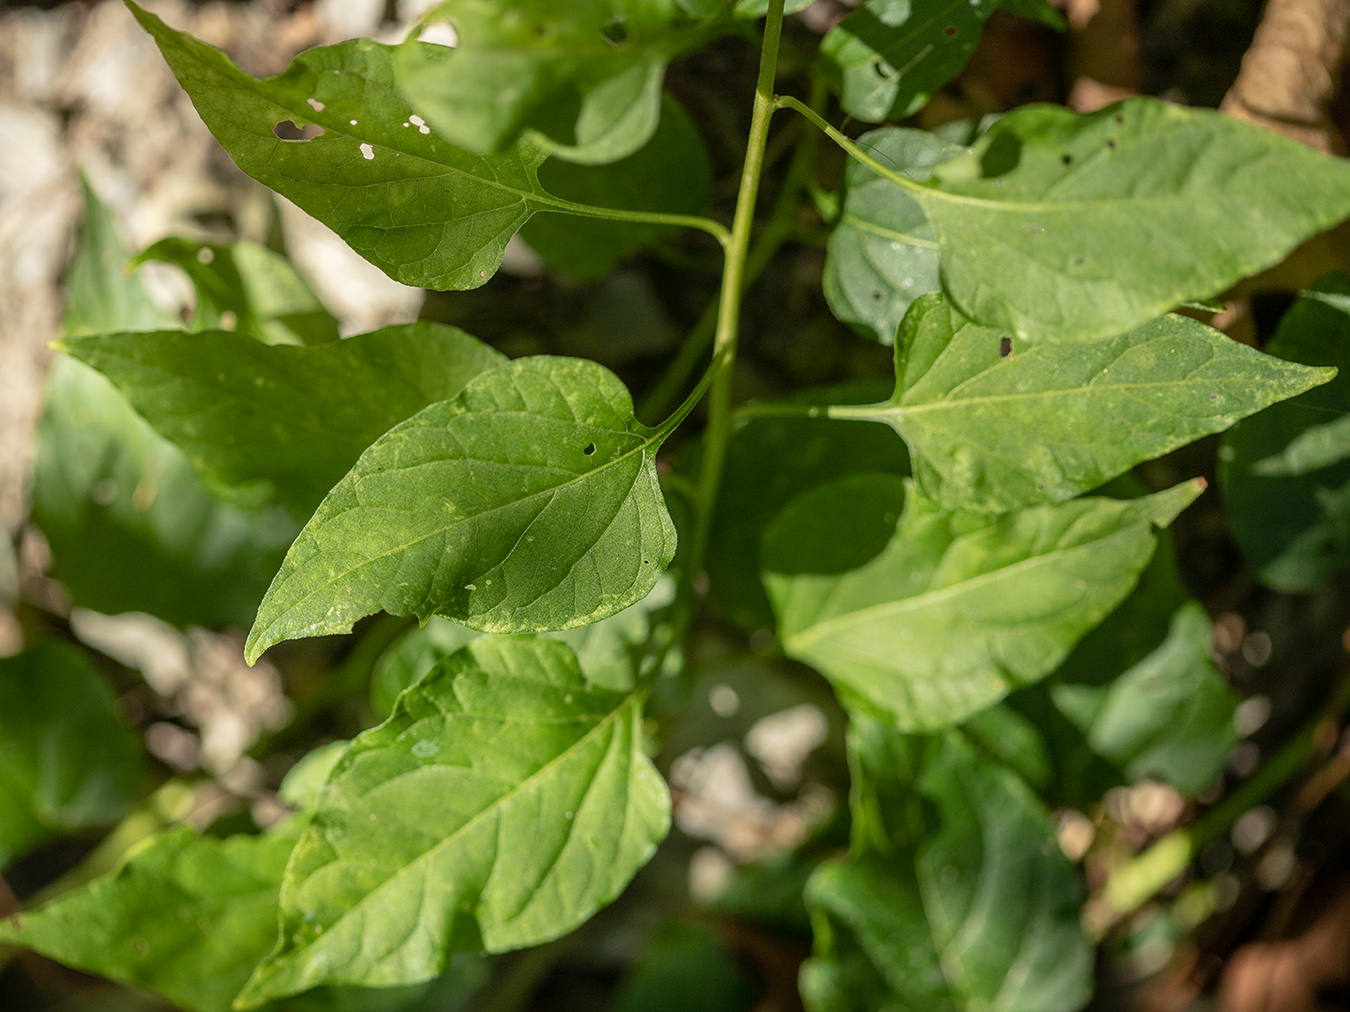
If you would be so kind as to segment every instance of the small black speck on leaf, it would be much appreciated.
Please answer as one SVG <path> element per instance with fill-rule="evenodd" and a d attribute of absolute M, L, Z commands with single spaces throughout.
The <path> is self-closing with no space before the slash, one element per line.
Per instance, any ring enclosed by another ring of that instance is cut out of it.
<path fill-rule="evenodd" d="M 1064 153 L 1061 157 L 1062 163 L 1067 166 L 1071 164 L 1073 160 L 1071 155 L 1068 153 Z"/>
<path fill-rule="evenodd" d="M 1000 339 L 999 350 L 1000 357 L 1008 357 L 1012 349 L 1012 341 L 1010 337 L 1005 336 Z"/>
<path fill-rule="evenodd" d="M 583 450 L 583 453 L 588 456 L 593 455 L 596 450 L 596 444 L 592 442 L 588 444 Z"/>
<path fill-rule="evenodd" d="M 943 36 L 949 39 L 955 38 L 958 36 L 959 32 L 956 26 L 950 25 L 943 30 Z"/>

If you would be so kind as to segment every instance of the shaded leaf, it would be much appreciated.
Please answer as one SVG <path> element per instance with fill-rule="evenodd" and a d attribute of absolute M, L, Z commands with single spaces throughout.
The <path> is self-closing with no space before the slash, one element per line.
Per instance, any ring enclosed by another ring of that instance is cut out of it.
<path fill-rule="evenodd" d="M 49 640 L 17 656 L 0 659 L 0 869 L 48 836 L 113 823 L 138 796 L 144 772 L 136 736 L 118 720 L 110 687 L 79 650 Z"/>
<path fill-rule="evenodd" d="M 823 284 L 827 301 L 835 317 L 886 345 L 894 343 L 897 328 L 912 302 L 925 293 L 939 291 L 937 233 L 912 195 L 853 159 L 847 166 L 842 214 L 830 234 Z M 890 127 L 864 134 L 856 143 L 883 164 L 920 180 L 926 179 L 935 165 L 965 150 L 926 131 Z"/>
<path fill-rule="evenodd" d="M 785 652 L 818 669 L 849 699 L 857 698 L 892 715 L 901 729 L 934 729 L 955 723 L 998 700 L 1013 688 L 1042 679 L 1067 655 L 1072 645 L 1126 597 L 1152 555 L 1156 542 L 1152 526 L 1166 526 L 1204 487 L 1197 480 L 1139 500 L 1084 499 L 997 516 L 944 511 L 893 476 L 858 475 L 815 490 L 793 500 L 766 534 L 762 560 Z"/>
<path fill-rule="evenodd" d="M 401 697 L 390 721 L 356 738 L 322 791 L 314 819 L 295 849 L 282 890 L 282 940 L 239 999 L 244 1008 L 325 982 L 381 986 L 425 980 L 441 971 L 453 951 L 503 951 L 546 941 L 568 932 L 617 895 L 650 856 L 669 825 L 669 792 L 641 749 L 641 690 L 624 695 L 601 690 L 587 683 L 569 647 L 543 637 L 482 638 L 445 660 Z"/>
<path fill-rule="evenodd" d="M 455 397 L 474 376 L 505 361 L 505 357 L 460 330 L 429 322 L 392 327 L 315 347 L 268 346 L 243 335 L 222 332 L 114 334 L 67 341 L 63 349 L 108 376 L 159 432 L 178 445 L 204 474 L 227 485 L 267 480 L 297 515 L 306 518 L 377 437 L 429 404 Z"/>
<path fill-rule="evenodd" d="M 1059 106 L 1023 106 L 996 122 L 968 153 L 938 167 L 930 184 L 911 190 L 938 231 L 943 287 L 958 309 L 982 325 L 1004 329 L 1029 340 L 1088 341 L 1124 332 L 1188 300 L 1207 297 L 1276 262 L 1301 241 L 1350 215 L 1350 166 L 1273 132 L 1209 111 L 1139 97 L 1081 117 Z"/>
<path fill-rule="evenodd" d="M 551 194 L 579 203 L 632 210 L 692 214 L 702 213 L 709 198 L 712 167 L 700 134 L 686 112 L 673 99 L 667 98 L 659 127 L 649 142 L 634 154 L 606 166 L 580 166 L 554 158 L 539 168 L 539 181 Z M 622 258 L 662 237 L 669 229 L 658 226 L 582 218 L 545 212 L 532 218 L 521 230 L 522 237 L 543 259 L 552 272 L 587 281 L 606 276 Z"/>
<path fill-rule="evenodd" d="M 1049 813 L 1013 773 L 977 756 L 958 736 L 950 735 L 913 749 L 923 758 L 915 783 L 919 794 L 936 808 L 938 826 L 927 826 L 923 842 L 890 855 L 863 850 L 844 862 L 826 863 L 813 876 L 806 891 L 816 933 L 815 957 L 802 967 L 801 986 L 804 1002 L 810 1012 L 866 1012 L 915 1009 L 937 1012 L 1071 1012 L 1085 1004 L 1092 990 L 1092 946 L 1079 924 L 1078 907 L 1083 893 L 1074 871 L 1057 848 Z"/>
<path fill-rule="evenodd" d="M 1187 317 L 1167 316 L 1115 338 L 1071 345 L 1012 346 L 1009 355 L 998 330 L 973 325 L 936 294 L 922 298 L 905 318 L 896 345 L 896 391 L 885 405 L 833 408 L 832 416 L 886 421 L 906 438 L 916 462 L 916 472 L 925 493 L 945 507 L 999 512 L 1042 501 L 1062 501 L 1094 488 L 1141 462 L 1233 425 L 1236 420 L 1331 379 L 1332 370 L 1300 367 L 1261 353 Z"/>
<path fill-rule="evenodd" d="M 287 259 L 259 244 L 243 241 L 227 245 L 210 245 L 171 236 L 156 243 L 137 256 L 134 263 L 161 261 L 181 266 L 193 284 L 198 298 L 192 330 L 224 329 L 250 335 L 267 344 L 319 344 L 338 340 L 338 325 Z"/>
<path fill-rule="evenodd" d="M 1263 582 L 1286 593 L 1311 590 L 1350 564 L 1350 401 L 1350 277 L 1337 273 L 1323 277 L 1295 301 L 1265 349 L 1274 356 L 1310 365 L 1335 366 L 1340 371 L 1335 381 L 1243 421 L 1225 436 L 1219 452 L 1218 479 L 1236 542 Z"/>
<path fill-rule="evenodd" d="M 925 105 L 933 93 L 955 78 L 976 48 L 983 23 L 1000 4 L 992 0 L 865 0 L 862 6 L 829 31 L 820 45 L 824 68 L 831 85 L 840 96 L 840 106 L 852 117 L 868 122 L 908 118 Z"/>
<path fill-rule="evenodd" d="M 664 925 L 617 987 L 612 1006 L 615 1012 L 747 1012 L 755 1006 L 758 984 L 723 947 L 710 928 L 677 922 Z"/>
<path fill-rule="evenodd" d="M 394 85 L 390 47 L 364 39 L 304 51 L 282 75 L 258 80 L 238 69 L 222 52 L 170 27 L 132 3 L 137 19 L 155 38 L 165 58 L 213 134 L 244 172 L 291 200 L 332 229 L 356 251 L 395 280 L 408 285 L 444 289 L 468 289 L 483 284 L 499 267 L 507 241 L 534 211 L 553 204 L 537 182 L 536 171 L 546 154 L 525 143 L 486 158 L 470 154 L 413 121 L 414 113 Z M 294 129 L 321 128 L 322 133 L 307 140 L 283 140 L 273 131 L 286 122 Z"/>

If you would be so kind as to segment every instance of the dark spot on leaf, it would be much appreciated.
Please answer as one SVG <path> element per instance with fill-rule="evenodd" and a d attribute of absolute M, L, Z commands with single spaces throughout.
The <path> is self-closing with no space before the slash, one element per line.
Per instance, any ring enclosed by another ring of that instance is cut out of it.
<path fill-rule="evenodd" d="M 276 124 L 273 129 L 274 135 L 284 141 L 308 141 L 323 134 L 325 129 L 316 124 L 308 124 L 301 129 L 293 120 L 285 120 Z"/>
<path fill-rule="evenodd" d="M 547 33 L 547 26 L 543 24 L 539 24 L 535 26 L 534 32 L 537 37 L 544 37 Z"/>
<path fill-rule="evenodd" d="M 956 26 L 950 25 L 943 29 L 943 33 L 944 37 L 951 39 L 958 37 L 959 32 Z"/>
<path fill-rule="evenodd" d="M 592 442 L 587 445 L 583 450 L 583 453 L 588 456 L 593 455 L 596 450 L 596 444 Z"/>
<path fill-rule="evenodd" d="M 1119 125 L 1124 125 L 1125 119 L 1122 113 L 1117 113 L 1113 118 L 1115 123 Z"/>
<path fill-rule="evenodd" d="M 1074 266 L 1082 267 L 1085 263 L 1085 258 L 1080 256 L 1075 258 L 1074 262 Z"/>
<path fill-rule="evenodd" d="M 1012 348 L 1012 341 L 1010 337 L 1005 336 L 1000 339 L 999 352 L 1000 356 L 1005 358 L 1010 355 Z"/>
<path fill-rule="evenodd" d="M 1211 394 L 1209 398 L 1210 402 L 1215 402 L 1219 400 L 1219 394 Z"/>
<path fill-rule="evenodd" d="M 1070 165 L 1072 162 L 1072 157 L 1069 153 L 1065 153 L 1061 156 L 1061 160 L 1064 165 Z"/>
<path fill-rule="evenodd" d="M 1118 149 L 1118 143 L 1113 137 L 1112 139 L 1108 139 L 1107 144 L 1108 149 L 1114 151 Z"/>
<path fill-rule="evenodd" d="M 872 294 L 873 300 L 879 301 L 883 299 L 883 294 L 880 290 L 875 290 Z"/>
<path fill-rule="evenodd" d="M 627 41 L 628 35 L 625 23 L 622 19 L 616 18 L 607 23 L 601 31 L 606 41 L 613 45 L 619 45 Z"/>

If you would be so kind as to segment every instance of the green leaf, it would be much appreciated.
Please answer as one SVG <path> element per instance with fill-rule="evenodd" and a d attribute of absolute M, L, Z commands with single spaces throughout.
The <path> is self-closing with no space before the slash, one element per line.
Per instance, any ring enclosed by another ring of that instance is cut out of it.
<path fill-rule="evenodd" d="M 897 328 L 912 302 L 922 294 L 939 291 L 937 234 L 914 197 L 856 160 L 848 161 L 842 215 L 830 234 L 823 284 L 827 301 L 836 318 L 888 346 L 894 342 Z M 856 143 L 873 157 L 888 167 L 920 180 L 926 179 L 935 165 L 965 150 L 925 131 L 899 128 L 885 128 L 862 135 Z"/>
<path fill-rule="evenodd" d="M 1045 501 L 1063 501 L 1100 485 L 1137 464 L 1224 428 L 1272 403 L 1331 380 L 1334 371 L 1297 366 L 1263 354 L 1189 318 L 1168 315 L 1118 337 L 1086 343 L 1024 347 L 1004 343 L 999 331 L 972 324 L 937 294 L 922 298 L 904 319 L 896 346 L 896 391 L 885 405 L 833 408 L 831 415 L 890 423 L 908 441 L 924 493 L 946 508 L 997 512 Z"/>
<path fill-rule="evenodd" d="M 136 736 L 118 720 L 110 687 L 79 651 L 55 641 L 47 641 L 15 657 L 0 659 L 0 869 L 48 836 L 115 822 L 137 796 L 144 772 Z"/>
<path fill-rule="evenodd" d="M 1174 614 L 1168 636 L 1159 647 L 1108 685 L 1101 687 L 1060 682 L 1050 688 L 1057 706 L 1084 731 L 1093 750 L 1123 770 L 1131 782 L 1150 777 L 1166 781 L 1185 794 L 1194 794 L 1206 788 L 1220 772 L 1237 738 L 1233 720 L 1238 700 L 1209 656 L 1212 629 L 1203 608 L 1192 600 Z"/>
<path fill-rule="evenodd" d="M 539 943 L 565 934 L 617 896 L 669 829 L 669 792 L 641 749 L 641 690 L 619 695 L 588 684 L 569 647 L 543 637 L 482 638 L 448 658 L 401 697 L 390 721 L 356 738 L 324 787 L 312 824 L 297 845 L 282 888 L 282 941 L 239 998 L 245 1008 L 325 982 L 381 986 L 425 980 L 439 972 L 453 951 L 486 949 L 495 952 Z"/>
<path fill-rule="evenodd" d="M 999 9 L 1023 18 L 1039 22 L 1056 31 L 1062 32 L 1067 30 L 1067 23 L 1063 14 L 1047 0 L 999 0 L 998 5 Z"/>
<path fill-rule="evenodd" d="M 1153 525 L 1164 526 L 1204 489 L 1198 480 L 1137 500 L 1085 499 L 998 516 L 944 511 L 893 476 L 858 475 L 804 494 L 787 507 L 766 534 L 762 559 L 784 649 L 791 656 L 817 668 L 843 693 L 889 713 L 903 729 L 936 729 L 960 721 L 1019 687 L 1048 676 L 1080 638 L 1127 596 L 1154 551 Z"/>
<path fill-rule="evenodd" d="M 938 167 L 931 183 L 911 190 L 938 232 L 944 289 L 960 311 L 980 324 L 1007 330 L 1028 340 L 1087 341 L 1118 334 L 1163 314 L 1181 302 L 1211 296 L 1244 277 L 1275 263 L 1301 241 L 1350 215 L 1350 166 L 1276 133 L 1209 111 L 1139 97 L 1084 116 L 1056 106 L 1027 105 L 998 120 L 967 154 Z"/>
<path fill-rule="evenodd" d="M 637 152 L 613 164 L 598 167 L 580 166 L 554 158 L 539 169 L 540 183 L 552 194 L 577 203 L 641 211 L 699 214 L 708 202 L 713 170 L 703 140 L 688 114 L 672 99 L 667 97 L 661 122 L 652 139 Z M 621 259 L 662 237 L 669 229 L 658 226 L 590 219 L 546 212 L 534 217 L 521 229 L 521 235 L 555 273 L 586 281 L 607 276 Z"/>
<path fill-rule="evenodd" d="M 338 325 L 287 259 L 259 244 L 243 241 L 228 245 L 209 245 L 172 236 L 157 242 L 135 258 L 136 264 L 152 261 L 172 263 L 182 268 L 193 284 L 198 298 L 192 330 L 223 329 L 250 335 L 267 344 L 320 344 L 338 340 Z M 150 327 L 112 329 L 160 329 Z"/>
<path fill-rule="evenodd" d="M 1266 348 L 1273 356 L 1310 365 L 1336 366 L 1339 372 L 1335 382 L 1273 407 L 1239 424 L 1226 435 L 1219 450 L 1218 479 L 1236 542 L 1263 582 L 1283 592 L 1310 591 L 1350 564 L 1350 424 L 1346 420 L 1350 413 L 1350 278 L 1338 273 L 1323 277 L 1295 301 Z"/>
<path fill-rule="evenodd" d="M 678 0 L 575 0 L 563 6 L 548 0 L 445 0 L 422 17 L 421 25 L 452 22 L 457 40 L 453 48 L 408 41 L 395 52 L 397 85 L 428 123 L 456 146 L 485 155 L 500 151 L 521 135 L 560 158 L 584 164 L 610 163 L 634 153 L 652 137 L 661 114 L 661 87 L 667 62 L 708 38 L 702 26 L 689 20 Z"/>
<path fill-rule="evenodd" d="M 199 837 L 187 827 L 175 828 L 135 849 L 120 869 L 31 913 L 0 922 L 0 940 L 27 947 L 72 967 L 155 992 L 192 1012 L 227 1012 L 254 965 L 265 956 L 277 938 L 277 899 L 282 873 L 300 828 L 300 820 L 289 820 L 277 831 L 257 836 Z"/>
<path fill-rule="evenodd" d="M 440 615 L 491 633 L 574 628 L 604 618 L 646 597 L 674 555 L 675 535 L 656 476 L 654 454 L 673 426 L 651 429 L 635 421 L 629 393 L 615 375 L 591 361 L 547 356 L 517 360 L 477 376 L 457 398 L 430 406 L 379 438 L 335 487 L 297 539 L 261 606 L 245 652 L 250 661 L 282 639 L 347 632 L 356 620 L 382 609 L 393 614 Z"/>
<path fill-rule="evenodd" d="M 198 474 L 182 452 L 153 431 L 106 379 L 79 363 L 62 356 L 55 362 L 48 381 L 46 407 L 39 424 L 33 493 L 33 517 L 53 550 L 53 574 L 64 583 L 77 603 L 108 614 L 141 610 L 178 625 L 247 626 L 296 531 L 296 523 L 283 508 L 225 502 Z"/>
<path fill-rule="evenodd" d="M 758 984 L 725 949 L 710 927 L 673 922 L 663 926 L 618 986 L 611 1006 L 614 1012 L 747 1012 L 756 1007 Z"/>
<path fill-rule="evenodd" d="M 804 965 L 800 979 L 804 1003 L 811 1012 L 865 1012 L 922 1009 L 926 1012 L 1072 1012 L 1087 1002 L 1092 990 L 1092 947 L 1078 921 L 1082 890 L 1074 871 L 1057 847 L 1050 815 L 1020 780 L 1006 769 L 979 757 L 955 735 L 925 743 L 917 792 L 936 809 L 938 822 L 915 848 L 892 855 L 858 852 L 847 861 L 823 864 L 806 889 L 816 934 L 815 957 Z"/>
<path fill-rule="evenodd" d="M 114 334 L 67 341 L 64 350 L 108 376 L 161 434 L 175 442 L 204 475 L 228 485 L 268 480 L 297 515 L 306 518 L 374 440 L 429 404 L 455 397 L 474 376 L 505 361 L 505 357 L 460 330 L 432 323 L 402 325 L 316 347 L 268 346 L 243 335 L 222 332 Z"/>
<path fill-rule="evenodd" d="M 391 48 L 366 39 L 304 51 L 282 75 L 258 80 L 238 69 L 222 52 L 168 26 L 128 1 L 139 22 L 151 34 L 208 127 L 244 172 L 291 200 L 332 229 L 356 251 L 395 280 L 410 286 L 465 290 L 483 284 L 499 267 L 506 243 L 535 210 L 556 205 L 539 186 L 535 173 L 546 153 L 525 143 L 486 158 L 459 149 L 422 124 L 394 86 Z M 308 140 L 282 140 L 273 130 L 285 122 L 298 129 L 321 128 L 323 133 Z"/>
<path fill-rule="evenodd" d="M 861 7 L 828 32 L 820 45 L 824 68 L 831 85 L 840 96 L 840 105 L 850 116 L 868 122 L 908 118 L 925 105 L 933 93 L 955 77 L 975 50 L 983 23 L 1000 4 L 995 0 L 867 0 Z"/>

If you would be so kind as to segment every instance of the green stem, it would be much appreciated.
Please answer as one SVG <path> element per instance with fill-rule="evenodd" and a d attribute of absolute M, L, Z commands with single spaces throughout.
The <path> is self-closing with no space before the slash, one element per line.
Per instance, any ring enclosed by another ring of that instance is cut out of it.
<path fill-rule="evenodd" d="M 726 247 L 726 258 L 713 341 L 714 361 L 707 375 L 712 375 L 709 420 L 705 434 L 693 537 L 683 586 L 690 589 L 702 571 L 710 535 L 710 527 L 726 455 L 731 426 L 731 386 L 747 260 L 771 117 L 775 110 L 774 88 L 785 1 L 770 0 L 745 158 L 729 242 Z M 692 601 L 683 609 L 686 616 L 692 613 Z"/>
<path fill-rule="evenodd" d="M 816 126 L 849 155 L 880 176 L 910 191 L 925 191 L 927 188 L 900 172 L 881 163 L 849 138 L 830 124 L 815 110 L 791 96 L 780 96 L 775 99 L 775 108 L 789 108 L 801 114 Z"/>
<path fill-rule="evenodd" d="M 732 234 L 722 223 L 703 216 L 609 208 L 578 203 L 551 196 L 536 198 L 550 209 L 584 217 L 638 224 L 651 224 L 674 227 L 688 227 L 701 230 L 714 237 L 723 247 L 727 246 Z"/>

